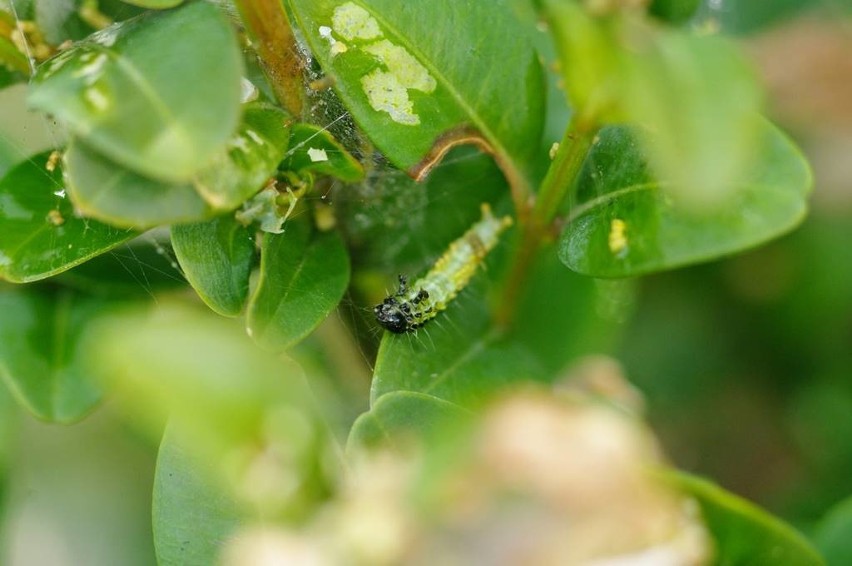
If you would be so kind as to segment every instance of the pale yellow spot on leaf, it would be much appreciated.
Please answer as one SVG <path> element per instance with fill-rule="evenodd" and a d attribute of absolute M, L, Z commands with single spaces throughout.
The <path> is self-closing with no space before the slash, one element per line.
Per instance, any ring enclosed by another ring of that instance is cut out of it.
<path fill-rule="evenodd" d="M 328 161 L 328 157 L 325 150 L 311 147 L 307 151 L 308 156 L 312 162 L 323 162 Z"/>
<path fill-rule="evenodd" d="M 408 95 L 407 89 L 399 80 L 395 74 L 379 70 L 375 70 L 361 79 L 362 86 L 370 104 L 375 110 L 387 112 L 393 121 L 407 125 L 420 125 L 420 117 L 413 113 L 413 104 Z"/>
<path fill-rule="evenodd" d="M 390 72 L 395 75 L 400 84 L 409 89 L 416 89 L 430 94 L 436 87 L 436 81 L 428 72 L 426 68 L 404 48 L 385 39 L 364 47 L 365 51 L 371 54 L 387 67 Z"/>
<path fill-rule="evenodd" d="M 613 219 L 611 223 L 610 232 L 608 238 L 608 245 L 611 252 L 618 256 L 622 256 L 627 251 L 628 241 L 626 233 L 627 225 L 622 219 Z"/>
<path fill-rule="evenodd" d="M 351 41 L 357 39 L 368 40 L 380 37 L 382 34 L 377 22 L 365 9 L 351 2 L 348 2 L 335 8 L 332 18 L 332 26 L 335 32 L 347 40 Z"/>

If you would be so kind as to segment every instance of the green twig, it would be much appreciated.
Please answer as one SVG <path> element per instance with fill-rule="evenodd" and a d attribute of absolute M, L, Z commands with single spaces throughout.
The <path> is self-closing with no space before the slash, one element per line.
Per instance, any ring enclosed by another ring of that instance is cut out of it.
<path fill-rule="evenodd" d="M 536 201 L 525 223 L 522 223 L 523 231 L 511 265 L 497 317 L 497 324 L 504 327 L 510 323 L 517 309 L 521 294 L 538 252 L 543 245 L 552 241 L 554 237 L 552 225 L 562 203 L 575 184 L 587 154 L 592 144 L 597 127 L 591 122 L 575 117 L 568 128 L 538 193 Z"/>
<path fill-rule="evenodd" d="M 304 103 L 303 61 L 298 49 L 293 31 L 281 0 L 236 0 L 240 15 L 259 58 L 262 68 L 279 103 L 293 116 L 301 117 Z"/>

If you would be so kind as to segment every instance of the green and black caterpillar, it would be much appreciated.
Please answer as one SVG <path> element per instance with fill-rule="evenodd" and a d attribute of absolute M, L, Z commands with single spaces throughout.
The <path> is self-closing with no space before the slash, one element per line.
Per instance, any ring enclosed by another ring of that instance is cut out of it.
<path fill-rule="evenodd" d="M 395 293 L 389 296 L 380 304 L 374 307 L 374 313 L 379 323 L 391 332 L 402 333 L 418 329 L 447 307 L 450 302 L 467 284 L 488 253 L 497 244 L 499 235 L 513 223 L 510 216 L 495 218 L 487 204 L 482 204 L 482 219 L 475 224 L 460 238 L 454 241 L 426 275 L 409 285 L 405 277 L 399 275 L 399 287 Z"/>

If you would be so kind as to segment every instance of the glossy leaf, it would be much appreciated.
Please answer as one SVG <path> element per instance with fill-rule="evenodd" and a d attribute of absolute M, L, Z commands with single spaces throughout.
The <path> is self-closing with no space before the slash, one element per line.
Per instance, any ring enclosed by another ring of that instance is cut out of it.
<path fill-rule="evenodd" d="M 295 124 L 291 130 L 290 147 L 287 158 L 281 165 L 282 170 L 288 170 L 298 172 L 309 172 L 322 175 L 329 175 L 346 182 L 353 183 L 362 180 L 364 176 L 364 169 L 361 165 L 327 130 L 310 124 Z"/>
<path fill-rule="evenodd" d="M 47 289 L 0 287 L 0 375 L 21 404 L 39 418 L 47 421 L 65 423 L 76 421 L 84 416 L 100 401 L 101 390 L 91 381 L 82 363 L 78 349 L 80 335 L 91 319 L 102 312 L 107 305 L 103 300 L 84 298 L 70 291 L 55 291 Z"/>
<path fill-rule="evenodd" d="M 371 394 L 371 403 L 374 407 L 383 395 L 399 391 L 419 392 L 467 408 L 476 406 L 509 384 L 543 377 L 542 367 L 527 349 L 515 342 L 502 338 L 492 329 L 490 317 L 483 300 L 484 286 L 481 280 L 472 284 L 441 313 L 416 333 L 394 334 L 385 331 L 377 357 Z"/>
<path fill-rule="evenodd" d="M 188 564 L 216 564 L 223 547 L 245 518 L 239 506 L 215 480 L 215 470 L 209 469 L 181 444 L 171 428 L 167 428 L 160 445 L 154 482 L 152 516 L 157 563 L 161 566 L 182 566 Z"/>
<path fill-rule="evenodd" d="M 136 232 L 116 228 L 89 219 L 81 218 L 76 214 L 63 186 L 61 168 L 58 163 L 54 171 L 47 171 L 50 153 L 42 153 L 18 164 L 0 180 L 0 277 L 16 282 L 28 282 L 55 275 L 100 254 L 136 236 Z"/>
<path fill-rule="evenodd" d="M 713 564 L 729 566 L 760 564 L 781 564 L 792 566 L 821 566 L 824 561 L 802 535 L 789 526 L 749 502 L 726 491 L 708 481 L 681 473 L 668 473 L 664 476 L 676 487 L 698 501 L 705 523 L 715 541 L 716 553 Z"/>
<path fill-rule="evenodd" d="M 479 139 L 490 147 L 509 178 L 530 177 L 541 133 L 543 112 L 543 78 L 538 60 L 519 22 L 504 1 L 461 3 L 451 0 L 401 4 L 394 0 L 290 0 L 290 5 L 303 32 L 324 70 L 334 78 L 334 87 L 355 118 L 379 148 L 396 165 L 418 177 L 449 143 Z"/>
<path fill-rule="evenodd" d="M 191 184 L 168 184 L 135 173 L 110 160 L 82 142 L 78 141 L 70 145 L 64 157 L 69 193 L 76 207 L 84 214 L 115 225 L 142 229 L 164 224 L 199 221 L 213 216 L 214 210 L 198 193 Z"/>
<path fill-rule="evenodd" d="M 852 498 L 848 498 L 832 508 L 826 516 L 820 523 L 813 537 L 816 545 L 824 555 L 829 566 L 840 566 L 852 563 Z"/>
<path fill-rule="evenodd" d="M 172 245 L 185 276 L 207 305 L 217 313 L 227 316 L 236 316 L 241 312 L 248 294 L 250 277 L 255 247 L 252 232 L 234 219 L 233 215 L 228 215 L 202 223 L 176 225 L 171 228 Z"/>
<path fill-rule="evenodd" d="M 287 115 L 280 109 L 268 105 L 250 104 L 245 107 L 239 130 L 228 142 L 227 151 L 218 156 L 208 167 L 202 170 L 193 182 L 197 190 L 206 201 L 216 208 L 226 210 L 235 208 L 260 190 L 268 179 L 274 174 L 288 147 L 289 131 Z"/>
<path fill-rule="evenodd" d="M 561 237 L 559 254 L 562 261 L 575 271 L 597 277 L 627 277 L 708 260 L 755 246 L 790 230 L 802 220 L 806 211 L 806 198 L 811 189 L 812 179 L 807 163 L 792 142 L 770 124 L 764 124 L 760 145 L 761 159 L 748 180 L 738 190 L 737 201 L 717 213 L 696 215 L 682 210 L 660 191 L 660 185 L 650 173 L 641 151 L 629 130 L 613 127 L 604 130 L 587 158 L 577 189 L 577 199 L 567 227 Z"/>
<path fill-rule="evenodd" d="M 339 303 L 348 285 L 350 268 L 348 254 L 338 232 L 316 233 L 305 219 L 292 219 L 285 224 L 282 234 L 264 234 L 261 253 L 260 279 L 249 304 L 246 324 L 250 335 L 265 348 L 275 351 L 281 351 L 293 345 L 312 331 Z"/>
<path fill-rule="evenodd" d="M 447 425 L 447 422 L 465 418 L 470 414 L 457 405 L 432 396 L 414 392 L 401 391 L 386 394 L 374 403 L 370 411 L 361 415 L 352 426 L 348 442 L 348 449 L 386 445 L 407 444 L 410 435 L 430 435 Z"/>
<path fill-rule="evenodd" d="M 54 115 L 67 124 L 74 134 L 111 159 L 142 174 L 170 182 L 185 182 L 214 159 L 237 127 L 240 110 L 241 58 L 235 35 L 227 19 L 211 3 L 193 2 L 178 9 L 166 12 L 153 12 L 106 29 L 43 64 L 34 78 L 29 98 L 31 106 Z"/>

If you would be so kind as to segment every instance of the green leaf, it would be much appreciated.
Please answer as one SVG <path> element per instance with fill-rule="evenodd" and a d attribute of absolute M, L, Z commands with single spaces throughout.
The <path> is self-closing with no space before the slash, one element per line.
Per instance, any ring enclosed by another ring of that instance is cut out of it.
<path fill-rule="evenodd" d="M 385 394 L 376 401 L 370 411 L 361 415 L 352 426 L 346 450 L 388 444 L 404 446 L 410 439 L 410 435 L 415 434 L 419 436 L 432 434 L 446 426 L 447 422 L 467 417 L 470 413 L 459 406 L 430 395 L 412 392 L 402 391 Z"/>
<path fill-rule="evenodd" d="M 333 196 L 334 205 L 348 244 L 356 250 L 353 256 L 361 266 L 373 267 L 394 275 L 401 272 L 412 276 L 422 270 L 444 251 L 449 244 L 481 218 L 480 204 L 487 202 L 496 210 L 501 199 L 506 197 L 507 189 L 505 181 L 492 159 L 471 147 L 460 147 L 451 151 L 443 162 L 422 182 L 417 182 L 396 169 L 376 169 L 360 184 L 340 187 Z"/>
<path fill-rule="evenodd" d="M 100 389 L 89 381 L 89 377 L 82 364 L 78 344 L 81 333 L 91 320 L 103 310 L 106 304 L 103 300 L 82 297 L 70 291 L 55 291 L 45 289 L 0 287 L 0 376 L 10 388 L 17 400 L 37 417 L 50 422 L 69 423 L 80 419 L 93 409 L 101 397 Z"/>
<path fill-rule="evenodd" d="M 630 281 L 599 281 L 579 275 L 564 268 L 551 246 L 542 251 L 528 278 L 528 286 L 518 307 L 510 332 L 513 339 L 527 348 L 546 369 L 548 375 L 556 377 L 581 356 L 612 351 L 620 334 L 621 323 L 630 317 L 632 293 Z"/>
<path fill-rule="evenodd" d="M 29 62 L 24 54 L 20 52 L 14 43 L 5 37 L 0 36 L 0 71 L 4 71 L 1 79 L 0 77 L 0 89 L 12 84 L 26 81 L 31 71 L 30 70 Z M 0 22 L 1 25 L 7 22 Z"/>
<path fill-rule="evenodd" d="M 681 209 L 660 191 L 660 184 L 650 174 L 639 147 L 628 129 L 613 126 L 602 131 L 585 163 L 578 184 L 576 201 L 567 226 L 561 237 L 559 255 L 567 266 L 580 273 L 597 277 L 627 277 L 709 260 L 755 246 L 789 231 L 803 219 L 806 211 L 806 198 L 811 189 L 812 179 L 808 165 L 794 144 L 776 128 L 765 122 L 759 146 L 761 150 L 760 161 L 737 192 L 737 200 L 722 210 L 709 214 L 694 214 Z"/>
<path fill-rule="evenodd" d="M 314 54 L 328 74 L 334 76 L 334 87 L 357 121 L 386 156 L 397 166 L 419 178 L 450 144 L 476 140 L 489 146 L 509 179 L 530 181 L 542 130 L 544 95 L 542 71 L 535 52 L 527 40 L 522 24 L 516 20 L 508 6 L 501 1 L 461 3 L 451 0 L 402 4 L 395 0 L 290 0 L 290 5 Z"/>
<path fill-rule="evenodd" d="M 0 182 L 0 277 L 15 282 L 30 282 L 57 274 L 104 252 L 136 236 L 135 232 L 116 228 L 77 216 L 66 194 L 59 165 L 52 171 L 45 169 L 50 156 L 48 152 L 34 156 L 12 168 Z"/>
<path fill-rule="evenodd" d="M 114 225 L 142 229 L 164 224 L 199 221 L 211 217 L 215 210 L 202 198 L 191 184 L 167 184 L 135 173 L 112 161 L 80 141 L 71 144 L 65 154 L 64 159 L 69 193 L 76 207 L 85 215 L 100 219 Z"/>
<path fill-rule="evenodd" d="M 235 208 L 257 192 L 276 171 L 278 165 L 284 157 L 290 137 L 287 115 L 281 110 L 269 105 L 256 103 L 245 106 L 239 130 L 229 141 L 227 151 L 219 155 L 208 167 L 201 171 L 194 181 L 194 185 L 203 198 L 215 208 L 226 210 Z"/>
<path fill-rule="evenodd" d="M 694 15 L 701 4 L 701 0 L 652 0 L 648 8 L 650 14 L 666 22 L 674 24 L 681 24 L 685 22 Z"/>
<path fill-rule="evenodd" d="M 663 32 L 649 32 L 646 45 L 627 53 L 622 71 L 622 102 L 628 121 L 649 126 L 650 132 L 640 131 L 640 137 L 647 148 L 648 159 L 660 179 L 666 181 L 664 188 L 683 207 L 695 212 L 711 213 L 736 203 L 748 173 L 758 162 L 763 123 L 759 115 L 762 105 L 762 94 L 752 70 L 736 46 L 721 37 L 700 37 L 669 28 Z M 725 96 L 719 96 L 719 85 L 724 85 Z"/>
<path fill-rule="evenodd" d="M 466 408 L 478 406 L 490 396 L 510 384 L 532 379 L 541 379 L 543 372 L 541 366 L 528 350 L 519 344 L 501 337 L 493 328 L 483 297 L 485 287 L 481 279 L 473 283 L 441 313 L 416 333 L 396 334 L 385 332 L 377 356 L 371 393 L 371 403 L 374 407 L 385 394 L 401 391 L 420 392 Z"/>
<path fill-rule="evenodd" d="M 211 472 L 234 497 L 259 513 L 277 516 L 296 514 L 310 509 L 327 490 L 327 474 L 333 470 L 319 466 L 328 456 L 327 434 L 315 415 L 318 409 L 305 384 L 301 368 L 289 358 L 260 351 L 246 335 L 242 326 L 201 309 L 193 309 L 161 301 L 156 309 L 121 312 L 100 321 L 87 332 L 88 366 L 92 374 L 110 385 L 121 404 L 121 415 L 158 436 L 166 417 L 182 445 L 203 462 L 209 462 Z"/>
<path fill-rule="evenodd" d="M 848 498 L 833 507 L 819 525 L 813 537 L 816 545 L 825 556 L 827 564 L 834 566 L 840 566 L 852 564 L 852 498 Z"/>
<path fill-rule="evenodd" d="M 145 8 L 154 9 L 163 9 L 172 8 L 180 4 L 185 0 L 122 0 L 129 4 Z"/>
<path fill-rule="evenodd" d="M 228 215 L 203 223 L 176 225 L 171 228 L 172 243 L 175 253 L 187 279 L 205 303 L 214 311 L 225 316 L 236 316 L 241 312 L 247 298 L 255 247 L 252 232 L 234 219 L 233 215 Z"/>
<path fill-rule="evenodd" d="M 101 153 L 138 172 L 167 182 L 185 182 L 214 159 L 236 129 L 240 111 L 240 80 L 242 65 L 236 37 L 227 19 L 208 2 L 193 2 L 175 10 L 150 13 L 106 29 L 43 64 L 34 77 L 29 99 L 31 106 L 54 115 L 68 125 L 72 132 Z"/>
<path fill-rule="evenodd" d="M 664 478 L 688 495 L 696 499 L 700 506 L 704 520 L 715 541 L 716 555 L 713 563 L 722 566 L 769 564 L 783 564 L 787 566 L 818 566 L 824 564 L 823 560 L 801 534 L 786 524 L 745 500 L 722 489 L 710 482 L 687 474 L 675 472 L 664 472 Z"/>
<path fill-rule="evenodd" d="M 364 169 L 361 165 L 326 129 L 310 124 L 295 124 L 291 130 L 290 147 L 287 158 L 281 165 L 281 169 L 298 172 L 308 172 L 335 177 L 345 182 L 354 183 L 362 180 L 364 176 Z"/>
<path fill-rule="evenodd" d="M 348 286 L 350 269 L 348 253 L 338 232 L 316 233 L 305 219 L 292 219 L 286 223 L 282 234 L 264 234 L 261 252 L 260 278 L 257 287 L 250 300 L 246 323 L 248 332 L 261 346 L 274 351 L 281 351 L 291 346 L 309 334 L 339 303 Z"/>
<path fill-rule="evenodd" d="M 59 275 L 56 281 L 65 286 L 91 294 L 125 297 L 155 298 L 157 293 L 187 286 L 187 282 L 173 256 L 168 241 L 158 242 L 153 234 L 147 234 L 101 255 Z"/>
<path fill-rule="evenodd" d="M 154 482 L 152 516 L 157 563 L 161 566 L 172 566 L 217 564 L 223 546 L 245 518 L 239 506 L 224 489 L 215 483 L 215 471 L 208 468 L 181 445 L 172 428 L 168 426 L 160 445 Z"/>

